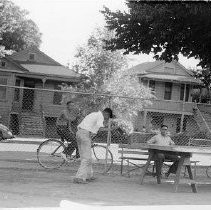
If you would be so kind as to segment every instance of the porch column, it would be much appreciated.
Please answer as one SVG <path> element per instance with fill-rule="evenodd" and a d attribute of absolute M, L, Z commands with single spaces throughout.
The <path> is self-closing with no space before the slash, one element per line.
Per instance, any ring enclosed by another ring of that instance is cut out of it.
<path fill-rule="evenodd" d="M 184 95 L 182 107 L 181 121 L 180 124 L 180 131 L 181 133 L 183 128 L 184 114 L 184 108 L 185 104 L 186 92 L 186 85 L 185 83 L 184 91 Z"/>
<path fill-rule="evenodd" d="M 199 103 L 201 103 L 202 99 L 202 87 L 200 85 L 200 90 Z"/>
<path fill-rule="evenodd" d="M 45 121 L 44 111 L 43 104 L 44 90 L 42 90 L 41 96 L 40 111 L 41 116 L 42 120 L 43 130 L 43 137 L 45 137 L 45 132 L 46 128 Z M 44 78 L 46 77 L 42 78 L 42 89 L 45 89 L 46 78 Z"/>
<path fill-rule="evenodd" d="M 44 89 L 45 88 L 46 78 L 42 78 L 42 88 Z"/>
<path fill-rule="evenodd" d="M 42 91 L 41 94 L 41 101 L 40 106 L 42 112 L 43 110 L 43 99 L 44 91 Z M 46 78 L 42 78 L 42 89 L 44 89 L 45 88 Z"/>

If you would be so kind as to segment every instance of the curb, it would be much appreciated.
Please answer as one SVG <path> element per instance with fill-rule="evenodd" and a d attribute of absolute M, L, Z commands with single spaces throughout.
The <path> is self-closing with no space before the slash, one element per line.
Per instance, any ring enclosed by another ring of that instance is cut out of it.
<path fill-rule="evenodd" d="M 30 144 L 39 145 L 44 141 L 30 141 L 16 140 L 2 140 L 4 141 L 0 141 L 0 143 L 9 144 L 7 143 L 11 144 L 9 143 L 14 144 Z"/>

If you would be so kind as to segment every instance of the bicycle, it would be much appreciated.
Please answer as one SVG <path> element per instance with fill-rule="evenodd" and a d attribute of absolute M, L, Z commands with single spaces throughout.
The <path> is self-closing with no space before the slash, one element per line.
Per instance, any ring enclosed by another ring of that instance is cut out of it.
<path fill-rule="evenodd" d="M 47 140 L 46 140 L 40 144 L 37 150 L 37 155 L 38 163 L 43 167 L 46 169 L 57 169 L 61 167 L 65 162 L 67 162 L 63 157 L 62 159 L 61 154 L 68 145 L 68 142 L 64 142 L 64 144 L 61 140 L 55 139 L 49 139 Z M 109 149 L 106 146 L 97 144 L 98 143 L 92 143 L 91 147 L 92 149 L 92 161 L 93 169 L 97 172 L 101 173 L 105 173 L 109 171 L 112 167 L 113 163 L 113 155 Z M 76 164 L 80 161 L 77 160 L 74 150 L 74 152 L 72 155 L 73 158 L 69 161 L 68 162 L 69 164 L 74 163 L 72 164 Z"/>
<path fill-rule="evenodd" d="M 208 178 L 211 178 L 211 166 L 207 166 L 206 169 L 206 174 Z"/>

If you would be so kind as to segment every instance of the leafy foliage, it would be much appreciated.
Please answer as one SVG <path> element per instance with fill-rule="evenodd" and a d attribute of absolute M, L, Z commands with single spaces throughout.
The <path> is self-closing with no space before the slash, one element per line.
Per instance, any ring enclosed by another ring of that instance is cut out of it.
<path fill-rule="evenodd" d="M 76 104 L 77 104 L 84 116 L 94 111 L 98 111 L 99 110 L 110 106 L 110 104 L 109 97 L 103 96 L 102 92 L 101 94 L 93 87 L 87 88 L 83 84 L 83 83 L 76 86 L 68 86 L 67 84 L 63 84 L 61 87 L 62 91 L 64 91 L 62 96 L 62 100 L 61 103 L 65 103 L 70 100 L 71 100 Z"/>
<path fill-rule="evenodd" d="M 133 129 L 133 122 L 139 111 L 141 111 L 145 105 L 149 105 L 152 98 L 151 90 L 140 84 L 136 75 L 130 75 L 126 69 L 127 60 L 120 51 L 111 52 L 110 50 L 106 50 L 104 40 L 109 40 L 113 38 L 113 33 L 103 29 L 104 30 L 98 28 L 89 38 L 87 44 L 83 47 L 78 48 L 78 51 L 76 55 L 77 62 L 73 67 L 77 72 L 85 74 L 89 79 L 74 87 L 73 86 L 63 85 L 62 90 L 66 91 L 63 95 L 63 102 L 73 98 L 85 115 L 93 111 L 103 110 L 106 107 L 111 107 L 114 111 L 116 118 L 113 122 L 114 124 L 118 124 L 122 130 L 129 132 Z"/>
<path fill-rule="evenodd" d="M 204 90 L 205 88 L 206 91 L 195 92 L 193 96 L 197 97 L 197 95 L 202 98 L 201 99 L 202 104 L 204 102 L 206 103 L 211 101 L 211 90 L 210 92 L 211 84 L 211 73 L 210 68 L 204 68 L 202 71 L 201 69 L 193 70 L 193 71 L 195 75 L 195 77 L 199 78 L 203 83 L 204 84 L 204 88 L 201 90 Z"/>
<path fill-rule="evenodd" d="M 110 30 L 115 30 L 116 36 L 110 40 L 106 41 L 107 49 L 112 50 L 117 50 L 124 49 L 125 54 L 132 52 L 136 54 L 143 53 L 149 54 L 151 51 L 154 55 L 154 58 L 164 60 L 169 62 L 173 59 L 178 60 L 178 54 L 180 53 L 188 58 L 193 57 L 200 60 L 199 65 L 203 68 L 210 67 L 211 61 L 211 3 L 206 1 L 195 2 L 175 1 L 156 2 L 144 1 L 146 2 L 138 1 L 128 1 L 127 5 L 129 10 L 128 12 L 120 12 L 122 11 L 111 12 L 106 6 L 102 12 L 106 18 L 107 26 Z"/>
<path fill-rule="evenodd" d="M 89 86 L 99 90 L 104 83 L 104 81 L 110 77 L 116 70 L 121 68 L 127 65 L 127 58 L 119 51 L 112 52 L 104 49 L 105 44 L 102 40 L 110 40 L 113 36 L 113 32 L 109 32 L 109 31 L 105 29 L 97 28 L 89 38 L 86 45 L 79 47 L 75 56 L 76 61 L 72 68 L 77 72 L 86 75 L 88 78 L 87 86 L 89 83 Z"/>
<path fill-rule="evenodd" d="M 126 70 L 120 70 L 116 72 L 115 72 L 111 78 L 105 83 L 105 91 L 106 91 L 115 96 L 111 98 L 111 103 L 116 115 L 116 120 L 119 125 L 125 130 L 129 133 L 133 130 L 133 125 L 139 111 L 142 111 L 144 106 L 149 106 L 151 103 L 151 99 L 155 98 L 155 96 L 151 94 L 151 90 L 143 85 L 143 84 L 139 82 L 137 75 L 132 75 Z"/>
<path fill-rule="evenodd" d="M 150 89 L 139 83 L 139 81 L 136 75 L 131 75 L 125 70 L 120 70 L 113 74 L 111 78 L 107 80 L 102 88 L 101 93 L 94 88 L 86 89 L 83 85 L 75 86 L 75 87 L 64 84 L 61 87 L 64 92 L 63 95 L 63 103 L 65 103 L 69 100 L 73 101 L 77 104 L 84 116 L 88 114 L 93 111 L 101 110 L 107 107 L 111 107 L 114 111 L 116 117 L 113 121 L 114 124 L 118 124 L 122 129 L 129 133 L 133 130 L 133 124 L 136 118 L 139 111 L 142 111 L 144 106 L 149 106 L 151 103 L 151 99 L 155 98 L 151 93 Z"/>
<path fill-rule="evenodd" d="M 37 26 L 32 20 L 27 18 L 28 11 L 22 10 L 12 2 L 8 0 L 0 0 L 0 47 L 1 45 L 0 52 L 0 56 L 4 55 L 6 53 L 11 52 L 8 50 L 18 51 L 26 48 L 33 45 L 39 47 L 39 46 L 41 42 L 41 34 Z"/>

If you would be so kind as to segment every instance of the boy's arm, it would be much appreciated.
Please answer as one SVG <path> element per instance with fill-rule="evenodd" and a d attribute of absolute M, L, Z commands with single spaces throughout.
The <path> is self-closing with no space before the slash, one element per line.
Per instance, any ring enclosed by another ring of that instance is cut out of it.
<path fill-rule="evenodd" d="M 169 137 L 170 139 L 170 145 L 175 145 L 174 141 Z"/>
<path fill-rule="evenodd" d="M 149 140 L 147 142 L 148 144 L 152 144 L 156 143 L 156 136 L 154 136 Z"/>

